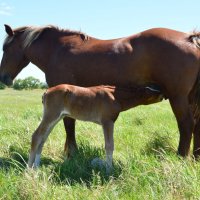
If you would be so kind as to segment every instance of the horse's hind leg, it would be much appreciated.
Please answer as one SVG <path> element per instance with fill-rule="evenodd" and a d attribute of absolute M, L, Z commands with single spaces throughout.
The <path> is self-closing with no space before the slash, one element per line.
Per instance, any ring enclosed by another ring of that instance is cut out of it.
<path fill-rule="evenodd" d="M 187 156 L 189 152 L 192 135 L 193 130 L 194 126 L 194 121 L 189 105 L 188 100 L 186 97 L 180 96 L 182 97 L 170 98 L 170 103 L 174 113 L 177 120 L 179 130 L 180 134 L 180 138 L 178 150 L 179 155 L 183 156 L 183 157 Z"/>
<path fill-rule="evenodd" d="M 200 121 L 199 118 L 196 122 L 194 130 L 193 138 L 194 142 L 193 150 L 193 154 L 195 158 L 199 158 L 200 156 Z"/>
<path fill-rule="evenodd" d="M 77 149 L 77 145 L 75 137 L 75 119 L 70 118 L 66 117 L 63 119 L 64 123 L 66 132 L 66 140 L 64 149 L 64 153 L 66 157 L 69 157 L 73 155 L 73 154 Z"/>

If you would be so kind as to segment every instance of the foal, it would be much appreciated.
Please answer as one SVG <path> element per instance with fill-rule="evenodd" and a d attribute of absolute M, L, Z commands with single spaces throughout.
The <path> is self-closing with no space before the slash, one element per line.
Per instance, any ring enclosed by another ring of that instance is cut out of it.
<path fill-rule="evenodd" d="M 106 165 L 107 169 L 111 169 L 112 165 L 112 157 L 114 148 L 113 133 L 114 123 L 118 116 L 120 112 L 136 106 L 138 105 L 155 103 L 161 101 L 163 97 L 159 90 L 156 90 L 149 87 L 125 88 L 119 88 L 112 86 L 105 86 L 87 87 L 87 88 L 64 84 L 47 89 L 43 96 L 43 101 L 44 109 L 43 118 L 39 126 L 34 133 L 32 137 L 31 151 L 28 163 L 28 167 L 38 167 L 40 162 L 40 157 L 43 145 L 49 134 L 53 128 L 59 120 L 66 116 L 75 119 L 94 122 L 102 125 L 103 129 L 104 137 L 105 141 L 106 161 Z"/>

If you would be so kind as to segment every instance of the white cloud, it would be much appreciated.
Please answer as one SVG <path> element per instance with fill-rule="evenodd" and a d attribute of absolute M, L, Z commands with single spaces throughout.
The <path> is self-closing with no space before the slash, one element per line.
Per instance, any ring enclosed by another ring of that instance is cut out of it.
<path fill-rule="evenodd" d="M 0 15 L 5 15 L 9 16 L 13 14 L 12 13 L 13 8 L 7 4 L 3 2 L 1 3 L 0 4 Z"/>

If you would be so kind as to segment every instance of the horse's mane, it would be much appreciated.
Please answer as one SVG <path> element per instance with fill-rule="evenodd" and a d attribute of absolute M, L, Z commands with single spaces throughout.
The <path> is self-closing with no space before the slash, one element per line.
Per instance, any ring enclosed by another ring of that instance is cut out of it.
<path fill-rule="evenodd" d="M 61 33 L 66 36 L 71 36 L 73 35 L 80 36 L 80 38 L 84 41 L 89 39 L 89 36 L 88 36 L 80 31 L 76 31 L 67 29 L 61 29 L 55 26 L 49 25 L 47 26 L 40 27 L 30 26 L 25 26 L 17 28 L 13 30 L 16 35 L 20 34 L 21 33 L 24 38 L 23 47 L 25 48 L 29 46 L 35 41 L 46 31 L 52 31 Z M 4 44 L 7 44 L 11 42 L 13 38 L 8 36 L 7 36 L 4 42 Z"/>

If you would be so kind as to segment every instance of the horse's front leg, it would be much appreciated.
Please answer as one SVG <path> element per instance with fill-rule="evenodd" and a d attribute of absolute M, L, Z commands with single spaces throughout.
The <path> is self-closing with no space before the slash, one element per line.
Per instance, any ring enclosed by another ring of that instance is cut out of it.
<path fill-rule="evenodd" d="M 182 97 L 176 97 L 170 98 L 170 103 L 173 111 L 175 115 L 177 121 L 180 134 L 180 137 L 178 150 L 178 154 L 184 157 L 186 157 L 187 156 L 189 152 L 192 135 L 192 134 L 194 127 L 194 119 L 191 111 L 189 105 L 188 99 L 186 97 L 180 96 Z"/>
<path fill-rule="evenodd" d="M 64 150 L 64 155 L 65 153 L 66 158 L 73 156 L 74 153 L 77 149 L 77 145 L 75 135 L 75 119 L 69 118 L 70 117 L 66 117 L 63 119 L 66 132 L 66 138 Z"/>

